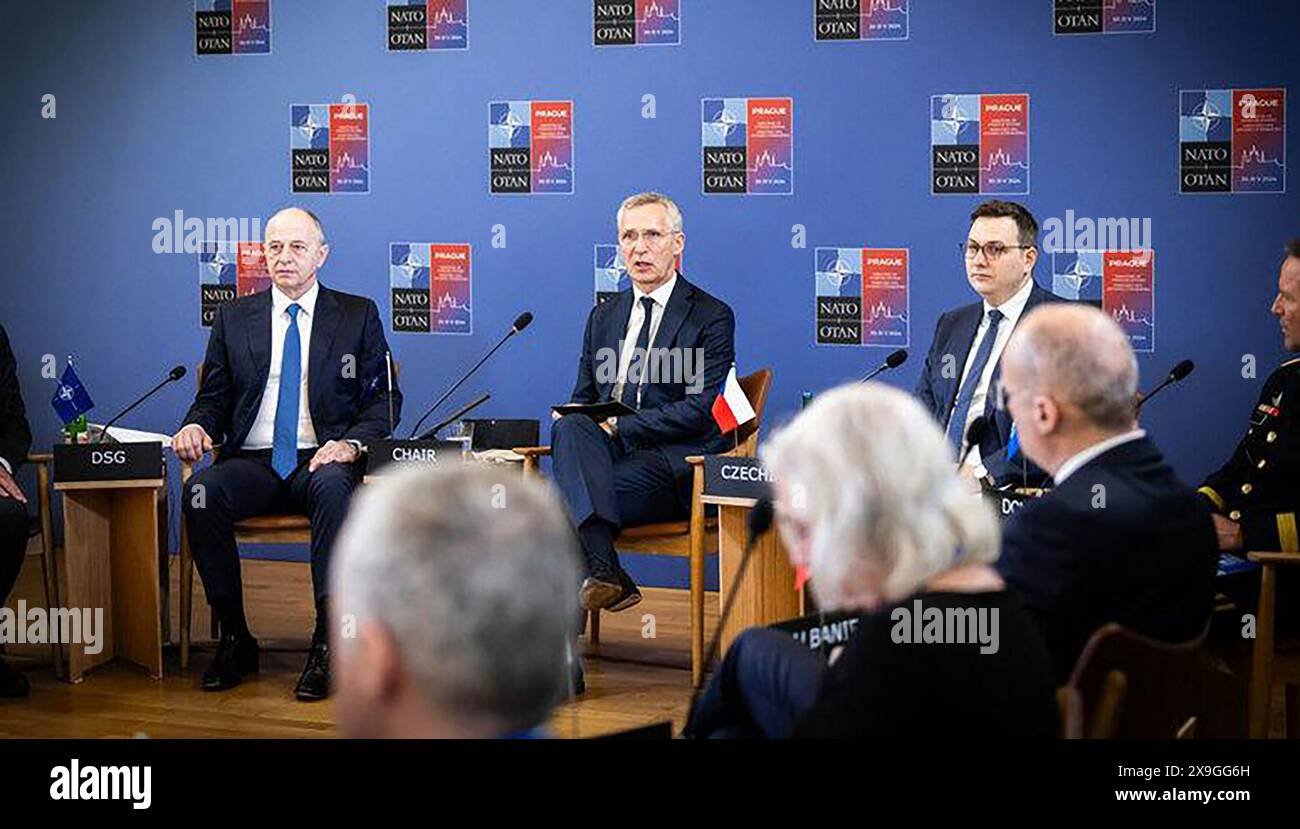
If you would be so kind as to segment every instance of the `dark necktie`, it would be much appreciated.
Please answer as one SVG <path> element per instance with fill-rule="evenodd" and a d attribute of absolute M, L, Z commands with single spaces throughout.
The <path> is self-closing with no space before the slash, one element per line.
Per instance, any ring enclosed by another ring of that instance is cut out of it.
<path fill-rule="evenodd" d="M 648 372 L 650 336 L 652 324 L 652 314 L 654 307 L 654 300 L 647 296 L 641 298 L 640 302 L 644 311 L 644 316 L 635 347 L 629 363 L 620 398 L 621 402 L 633 408 L 639 408 L 640 391 Z"/>
<path fill-rule="evenodd" d="M 960 388 L 947 426 L 946 435 L 958 456 L 962 452 L 966 428 L 966 424 L 974 393 L 990 358 L 997 336 L 1000 323 L 1005 316 L 999 309 L 993 309 L 988 312 L 989 325 L 979 345 L 971 368 Z"/>

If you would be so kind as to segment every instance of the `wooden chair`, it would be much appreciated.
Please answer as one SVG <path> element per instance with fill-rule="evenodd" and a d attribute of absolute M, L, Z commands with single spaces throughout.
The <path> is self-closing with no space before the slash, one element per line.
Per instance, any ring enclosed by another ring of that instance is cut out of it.
<path fill-rule="evenodd" d="M 51 472 L 53 457 L 50 453 L 35 453 L 27 455 L 27 462 L 36 468 L 38 482 L 37 505 L 37 515 L 30 518 L 29 537 L 40 534 L 42 549 L 41 561 L 43 593 L 46 608 L 51 609 L 61 606 L 59 596 L 55 554 L 52 511 L 52 479 Z M 51 658 L 55 675 L 61 678 L 65 677 L 61 644 L 57 641 L 51 641 Z M 58 637 L 49 637 L 54 640 Z"/>
<path fill-rule="evenodd" d="M 1300 566 L 1300 552 L 1250 552 L 1247 558 L 1261 564 L 1261 583 L 1256 616 L 1256 634 L 1253 645 L 1252 668 L 1249 696 L 1249 734 L 1251 738 L 1263 739 L 1268 737 L 1271 711 L 1272 690 L 1275 683 L 1282 683 L 1285 688 L 1285 731 L 1288 738 L 1300 738 L 1300 641 L 1290 640 L 1278 643 L 1275 634 L 1276 610 L 1276 580 L 1278 566 Z"/>
<path fill-rule="evenodd" d="M 624 528 L 616 541 L 619 551 L 689 558 L 691 672 L 694 688 L 701 685 L 704 668 L 704 556 L 710 551 L 716 554 L 718 547 L 718 529 L 716 517 L 706 515 L 701 499 L 704 485 L 703 456 L 687 457 L 693 469 L 693 476 L 690 517 L 686 520 Z M 755 419 L 737 429 L 736 447 L 722 455 L 752 457 L 756 452 L 766 400 L 772 383 L 773 371 L 764 368 L 738 380 L 756 415 Z M 524 474 L 539 474 L 540 458 L 551 454 L 551 446 L 517 447 L 515 452 L 524 457 Z M 589 640 L 594 646 L 599 644 L 599 611 L 589 613 Z"/>
<path fill-rule="evenodd" d="M 310 518 L 304 515 L 284 514 L 267 514 L 234 522 L 236 544 L 296 545 L 309 545 L 311 540 Z M 181 669 L 186 670 L 188 666 L 191 634 L 193 559 L 189 544 L 184 509 L 181 512 L 180 585 L 180 655 Z M 193 464 L 181 461 L 181 490 L 183 499 L 189 479 L 193 473 Z M 215 610 L 210 610 L 210 634 L 215 639 L 219 633 L 219 624 Z M 200 362 L 196 368 L 197 384 L 201 389 L 205 365 Z M 399 364 L 395 360 L 392 365 L 394 380 L 400 373 Z M 215 463 L 220 446 L 214 445 L 211 454 Z"/>
<path fill-rule="evenodd" d="M 1174 644 L 1160 643 L 1113 623 L 1100 627 L 1087 642 L 1061 695 L 1063 699 L 1077 698 L 1075 705 L 1062 704 L 1065 737 L 1071 738 L 1108 739 L 1115 738 L 1150 738 L 1227 737 L 1240 735 L 1242 720 L 1231 674 L 1202 648 L 1209 625 L 1192 641 Z"/>

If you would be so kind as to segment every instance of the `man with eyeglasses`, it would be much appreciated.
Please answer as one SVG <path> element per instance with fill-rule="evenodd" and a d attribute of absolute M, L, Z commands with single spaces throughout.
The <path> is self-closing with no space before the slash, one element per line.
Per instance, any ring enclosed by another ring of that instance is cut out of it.
<path fill-rule="evenodd" d="M 681 214 L 674 201 L 663 195 L 647 191 L 627 198 L 617 212 L 620 253 L 633 287 L 592 309 L 588 316 L 572 400 L 584 404 L 618 399 L 637 412 L 598 423 L 586 414 L 570 414 L 556 420 L 552 427 L 553 472 L 586 555 L 586 575 L 578 598 L 583 609 L 620 611 L 635 605 L 642 597 L 637 586 L 621 566 L 613 544 L 624 527 L 688 518 L 692 472 L 686 456 L 724 452 L 729 445 L 711 416 L 711 406 L 734 361 L 734 316 L 730 307 L 685 279 L 675 266 L 685 244 Z"/>
<path fill-rule="evenodd" d="M 316 276 L 330 253 L 319 218 L 304 208 L 291 208 L 276 213 L 265 224 L 263 250 L 273 286 L 268 290 L 241 297 L 219 307 L 214 318 L 199 391 L 171 445 L 180 459 L 194 463 L 220 443 L 218 461 L 192 476 L 183 500 L 188 538 L 209 602 L 222 624 L 217 656 L 201 680 L 204 691 L 219 691 L 233 687 L 259 668 L 258 646 L 246 623 L 234 522 L 261 514 L 288 512 L 304 514 L 311 518 L 311 568 L 317 620 L 309 656 L 294 693 L 300 701 L 322 700 L 329 694 L 328 577 L 330 553 L 362 471 L 358 461 L 363 443 L 389 435 L 389 390 L 385 381 L 387 344 L 376 304 L 370 299 L 321 287 Z M 402 397 L 395 387 L 391 393 L 394 418 L 400 411 Z"/>
<path fill-rule="evenodd" d="M 1028 209 L 1018 203 L 994 200 L 979 205 L 972 213 L 968 238 L 959 245 L 969 283 L 982 300 L 941 314 L 915 393 L 940 423 L 956 456 L 967 450 L 965 437 L 970 424 L 982 415 L 990 424 L 978 446 L 972 447 L 961 470 L 964 475 L 999 486 L 1013 483 L 1039 487 L 1048 476 L 1020 453 L 1009 459 L 1007 451 L 1013 425 L 1011 416 L 997 400 L 1000 356 L 1020 318 L 1034 307 L 1060 299 L 1035 283 L 1032 272 L 1039 253 L 1036 243 L 1039 225 Z"/>

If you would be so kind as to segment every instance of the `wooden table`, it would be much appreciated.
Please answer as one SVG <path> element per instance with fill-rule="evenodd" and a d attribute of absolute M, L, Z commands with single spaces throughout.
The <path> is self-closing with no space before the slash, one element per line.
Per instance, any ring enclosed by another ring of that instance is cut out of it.
<path fill-rule="evenodd" d="M 69 660 L 69 681 L 82 682 L 84 672 L 117 656 L 144 667 L 154 679 L 162 678 L 162 652 L 167 606 L 167 519 L 166 480 L 160 477 L 155 479 L 67 482 L 53 484 L 64 496 L 64 520 L 66 592 L 57 604 L 72 610 L 103 608 L 103 627 L 99 634 L 102 648 L 98 654 L 87 653 L 84 643 L 70 643 L 65 646 Z"/>
<path fill-rule="evenodd" d="M 795 575 L 777 531 L 774 526 L 757 540 L 743 580 L 738 585 L 731 613 L 723 628 L 719 653 L 724 653 L 736 636 L 747 627 L 764 626 L 803 615 L 804 607 L 802 591 L 794 590 Z M 720 602 L 724 602 L 738 574 L 747 538 L 749 513 L 757 500 L 748 498 L 702 495 L 702 503 L 717 505 L 719 515 L 719 552 Z"/>

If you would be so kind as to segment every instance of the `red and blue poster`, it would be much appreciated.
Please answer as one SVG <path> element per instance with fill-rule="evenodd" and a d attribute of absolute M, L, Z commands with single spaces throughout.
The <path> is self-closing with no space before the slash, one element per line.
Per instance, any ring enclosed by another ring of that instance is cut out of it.
<path fill-rule="evenodd" d="M 272 282 L 260 242 L 212 241 L 202 243 L 198 255 L 200 291 L 201 325 L 210 328 L 217 306 L 239 297 L 269 289 Z"/>
<path fill-rule="evenodd" d="M 1090 303 L 1110 314 L 1125 332 L 1135 352 L 1151 352 L 1155 351 L 1154 250 L 1113 251 L 1077 250 L 1052 253 L 1053 292 L 1062 298 Z"/>
<path fill-rule="evenodd" d="M 794 191 L 793 174 L 793 98 L 702 98 L 703 194 L 791 195 Z"/>
<path fill-rule="evenodd" d="M 389 51 L 455 50 L 468 48 L 468 0 L 407 0 L 403 2 L 385 0 L 387 27 L 387 47 Z"/>
<path fill-rule="evenodd" d="M 906 347 L 910 344 L 909 250 L 905 248 L 849 248 L 819 247 L 815 250 L 816 344 Z"/>
<path fill-rule="evenodd" d="M 1180 95 L 1180 193 L 1284 193 L 1286 188 L 1286 90 L 1282 88 L 1219 90 L 1181 90 Z"/>
<path fill-rule="evenodd" d="M 292 193 L 337 193 L 362 194 L 370 192 L 369 155 L 370 121 L 368 104 L 351 102 L 337 104 L 291 105 L 291 163 Z"/>
<path fill-rule="evenodd" d="M 270 0 L 195 0 L 196 55 L 214 55 L 269 54 L 271 50 Z"/>
<path fill-rule="evenodd" d="M 573 194 L 575 186 L 574 163 L 573 101 L 495 101 L 489 103 L 489 193 L 497 194 Z"/>
<path fill-rule="evenodd" d="M 399 332 L 445 334 L 472 334 L 472 289 L 471 246 L 467 244 L 419 243 L 391 243 L 390 248 L 390 286 L 392 306 L 392 331 Z"/>
<path fill-rule="evenodd" d="M 816 0 L 814 8 L 814 40 L 819 41 L 851 41 L 906 40 L 909 36 L 909 0 Z"/>
<path fill-rule="evenodd" d="M 931 96 L 932 194 L 1024 195 L 1029 193 L 1029 96 L 1025 94 L 947 94 Z"/>
<path fill-rule="evenodd" d="M 1054 35 L 1105 34 L 1132 34 L 1153 33 L 1155 29 L 1155 0 L 1054 0 L 1053 9 Z"/>

